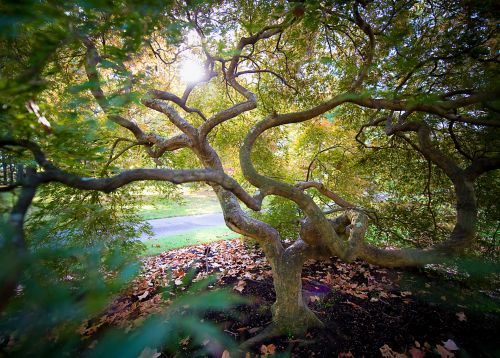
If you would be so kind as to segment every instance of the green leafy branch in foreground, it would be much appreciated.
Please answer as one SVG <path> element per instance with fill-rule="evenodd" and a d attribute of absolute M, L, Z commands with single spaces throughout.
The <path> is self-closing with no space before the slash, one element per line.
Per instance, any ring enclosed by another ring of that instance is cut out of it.
<path fill-rule="evenodd" d="M 101 244 L 90 247 L 54 248 L 42 248 L 27 253 L 22 260 L 23 269 L 17 292 L 3 312 L 0 328 L 0 355 L 61 357 L 75 355 L 89 357 L 116 356 L 125 357 L 138 357 L 146 347 L 163 351 L 176 351 L 180 340 L 189 335 L 191 339 L 190 349 L 204 351 L 221 347 L 231 349 L 235 346 L 213 325 L 200 319 L 206 310 L 224 310 L 235 304 L 242 303 L 240 299 L 223 290 L 205 292 L 206 286 L 213 282 L 211 277 L 195 283 L 181 294 L 177 294 L 172 303 L 159 314 L 149 316 L 139 327 L 127 332 L 114 327 L 102 327 L 94 337 L 85 340 L 80 331 L 84 322 L 100 314 L 107 306 L 111 298 L 131 283 L 141 269 L 137 263 L 133 263 L 116 249 L 111 255 Z M 0 236 L 0 259 L 4 265 L 0 275 L 0 284 L 3 285 L 11 279 L 12 270 L 19 262 L 13 258 L 9 249 L 9 226 L 2 222 Z M 61 277 L 56 265 L 58 261 L 72 259 L 73 264 L 65 277 Z M 170 299 L 171 286 L 165 288 L 164 294 Z"/>

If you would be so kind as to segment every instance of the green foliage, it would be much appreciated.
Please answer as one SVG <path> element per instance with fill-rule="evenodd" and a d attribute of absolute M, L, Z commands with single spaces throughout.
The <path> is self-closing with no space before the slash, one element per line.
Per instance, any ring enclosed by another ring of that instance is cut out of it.
<path fill-rule="evenodd" d="M 139 202 L 135 198 L 147 185 L 122 188 L 110 194 L 77 191 L 55 184 L 40 187 L 34 204 L 28 213 L 26 225 L 26 251 L 19 252 L 10 240 L 13 233 L 5 220 L 17 197 L 17 193 L 2 194 L 0 205 L 0 259 L 3 263 L 0 275 L 0 285 L 3 289 L 13 282 L 18 282 L 17 293 L 2 310 L 0 329 L 0 355 L 33 356 L 110 356 L 137 357 L 146 346 L 167 350 L 178 351 L 178 336 L 189 332 L 199 350 L 202 340 L 209 338 L 231 347 L 214 327 L 199 321 L 204 305 L 213 309 L 226 308 L 235 301 L 224 292 L 204 294 L 190 292 L 163 315 L 150 318 L 136 331 L 126 333 L 114 329 L 101 333 L 98 342 L 82 340 L 77 330 L 85 321 L 102 312 L 111 298 L 127 285 L 138 271 L 137 257 L 145 247 L 135 239 L 148 229 L 136 214 Z M 30 1 L 21 3 L 8 1 L 0 3 L 0 136 L 37 140 L 51 161 L 63 169 L 85 176 L 106 176 L 122 168 L 152 163 L 132 150 L 111 163 L 110 159 L 128 143 L 114 141 L 125 133 L 106 118 L 90 99 L 88 90 L 94 88 L 96 83 L 86 80 L 79 69 L 82 64 L 82 37 L 108 39 L 102 47 L 104 57 L 98 69 L 109 74 L 112 80 L 99 82 L 111 93 L 110 105 L 117 114 L 135 109 L 139 103 L 137 92 L 123 93 L 122 89 L 131 85 L 131 72 L 125 69 L 124 62 L 143 46 L 145 37 L 161 22 L 170 42 L 178 41 L 184 25 L 180 22 L 171 22 L 165 16 L 171 3 L 162 1 L 83 1 L 72 2 Z M 6 154 L 15 164 L 34 165 L 31 155 L 23 151 L 9 150 Z M 29 111 L 25 103 L 34 99 L 42 116 L 50 123 L 50 132 L 40 124 L 38 115 Z M 171 185 L 156 185 L 167 198 L 172 194 Z M 171 160 L 182 165 L 189 160 L 181 157 Z M 184 309 L 189 303 L 191 311 Z M 140 83 L 141 75 L 134 80 Z"/>
<path fill-rule="evenodd" d="M 148 317 L 142 325 L 129 332 L 110 327 L 100 331 L 98 341 L 81 339 L 80 327 L 89 319 L 101 313 L 109 303 L 109 299 L 130 283 L 139 271 L 139 266 L 122 255 L 120 250 L 114 250 L 112 255 L 104 245 L 41 248 L 29 252 L 21 257 L 13 257 L 9 245 L 9 226 L 4 221 L 0 227 L 0 257 L 4 268 L 0 274 L 0 283 L 2 287 L 10 281 L 14 272 L 8 269 L 21 263 L 23 268 L 17 294 L 2 313 L 0 328 L 0 353 L 4 355 L 61 357 L 71 355 L 98 357 L 106 356 L 137 357 L 145 347 L 157 348 L 169 352 L 178 352 L 180 339 L 190 335 L 193 343 L 191 349 L 198 349 L 201 355 L 204 346 L 200 343 L 208 339 L 231 349 L 231 343 L 211 324 L 201 322 L 200 317 L 206 310 L 223 310 L 241 301 L 225 291 L 204 292 L 211 279 L 195 283 L 160 314 Z M 67 275 L 62 277 L 56 268 L 59 261 L 71 259 L 76 263 L 68 267 Z M 165 287 L 167 293 L 173 287 Z"/>
<path fill-rule="evenodd" d="M 500 174 L 492 172 L 481 177 L 477 183 L 477 196 L 479 205 L 478 224 L 478 244 L 476 250 L 485 257 L 494 262 L 498 262 L 500 253 L 499 247 L 500 243 L 500 204 L 497 198 L 500 197 Z"/>
<path fill-rule="evenodd" d="M 137 143 L 131 134 L 110 119 L 110 114 L 130 118 L 147 133 L 170 137 L 180 132 L 165 117 L 144 108 L 139 100 L 153 87 L 181 94 L 178 67 L 196 29 L 204 35 L 203 46 L 215 57 L 224 58 L 211 64 L 220 77 L 193 89 L 187 105 L 201 110 L 208 117 L 241 101 L 241 94 L 219 79 L 230 63 L 229 57 L 240 53 L 238 71 L 265 69 L 274 71 L 237 75 L 237 81 L 257 95 L 259 108 L 219 125 L 209 136 L 210 142 L 221 156 L 224 168 L 247 188 L 251 187 L 242 177 L 237 153 L 247 132 L 257 121 L 274 114 L 305 110 L 351 88 L 369 52 L 366 34 L 353 21 L 353 3 L 337 0 L 313 1 L 232 1 L 88 0 L 66 1 L 31 0 L 0 2 L 0 136 L 31 140 L 39 144 L 51 162 L 64 170 L 88 177 L 106 177 L 125 169 L 141 167 L 196 168 L 203 166 L 188 147 L 152 160 L 146 152 L 156 147 Z M 415 134 L 388 137 L 382 126 L 366 128 L 359 134 L 360 126 L 390 117 L 394 121 L 424 121 L 431 126 L 433 144 L 464 168 L 474 158 L 498 153 L 500 137 L 497 130 L 464 123 L 445 123 L 442 118 L 412 112 L 407 119 L 397 113 L 343 105 L 303 124 L 282 126 L 266 131 L 256 142 L 252 157 L 257 172 L 290 185 L 306 179 L 318 180 L 348 200 L 367 209 L 374 219 L 368 235 L 372 242 L 422 247 L 446 240 L 455 221 L 453 184 L 439 168 L 425 160 L 410 142 L 417 143 Z M 26 222 L 26 255 L 15 260 L 18 250 L 8 241 L 11 235 L 5 219 L 18 194 L 1 195 L 0 211 L 3 223 L 0 247 L 5 269 L 0 279 L 6 282 L 22 267 L 22 283 L 8 313 L 4 331 L 13 332 L 15 353 L 57 355 L 87 352 L 73 333 L 80 322 L 104 308 L 108 293 L 116 292 L 130 275 L 129 265 L 144 247 L 133 239 L 148 230 L 136 212 L 150 185 L 130 185 L 110 194 L 83 192 L 52 184 L 40 188 Z M 485 91 L 498 88 L 498 32 L 494 2 L 391 1 L 359 1 L 361 15 L 376 33 L 375 57 L 358 95 L 432 105 L 455 96 L 445 94 L 460 88 Z M 476 183 L 479 213 L 479 247 L 472 249 L 478 254 L 498 259 L 499 171 L 482 176 Z M 174 340 L 183 329 L 196 329 L 196 320 L 184 317 L 181 323 L 162 324 L 164 318 L 153 318 L 129 345 L 117 343 L 124 337 L 115 333 L 100 341 L 88 355 L 137 355 L 145 345 L 158 345 L 166 335 Z M 297 238 L 301 213 L 292 201 L 273 195 L 262 213 L 254 215 L 277 228 L 283 238 Z M 238 51 L 238 38 L 253 36 L 264 27 L 285 21 L 291 25 L 284 32 Z M 99 51 L 98 78 L 89 80 L 85 74 L 86 42 L 89 38 Z M 17 165 L 35 166 L 31 153 L 10 147 L 2 149 L 2 157 Z M 458 109 L 454 115 L 476 118 L 485 111 L 479 104 Z M 311 189 L 314 201 L 324 210 L 335 209 L 336 205 Z M 167 201 L 175 195 L 171 185 L 156 184 Z M 204 121 L 196 113 L 182 114 L 195 127 Z M 91 92 L 101 85 L 107 100 L 96 101 Z M 187 51 L 196 57 L 203 54 L 200 41 Z M 493 113 L 498 112 L 499 101 L 488 101 Z M 29 102 L 39 106 L 39 113 L 29 109 Z M 41 120 L 41 115 L 50 123 L 50 130 Z M 24 333 L 16 322 L 28 325 Z"/>
<path fill-rule="evenodd" d="M 149 232 L 148 226 L 135 214 L 137 207 L 132 195 L 125 188 L 110 194 L 105 194 L 97 192 L 84 192 L 55 184 L 41 188 L 39 199 L 35 204 L 26 226 L 30 247 L 35 250 L 42 247 L 69 247 L 76 246 L 89 247 L 99 244 L 110 251 L 121 250 L 133 257 L 142 251 L 143 245 L 135 239 L 143 233 Z M 40 232 L 44 232 L 44 237 L 38 237 Z M 48 227 L 48 232 L 42 229 Z"/>
<path fill-rule="evenodd" d="M 252 215 L 256 218 L 265 222 L 277 229 L 280 234 L 282 239 L 296 239 L 300 228 L 299 221 L 302 215 L 297 206 L 292 202 L 279 196 L 272 196 L 268 202 L 267 202 L 263 211 L 259 213 L 253 213 Z"/>

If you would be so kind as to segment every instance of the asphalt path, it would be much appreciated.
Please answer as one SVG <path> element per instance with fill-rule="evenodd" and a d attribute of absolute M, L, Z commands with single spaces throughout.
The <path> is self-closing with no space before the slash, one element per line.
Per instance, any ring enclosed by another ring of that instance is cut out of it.
<path fill-rule="evenodd" d="M 147 221 L 152 227 L 154 233 L 153 238 L 162 236 L 182 234 L 192 230 L 216 227 L 225 225 L 224 219 L 222 213 L 210 213 L 212 214 L 207 214 L 188 216 L 175 217 L 151 220 Z M 144 240 L 148 239 L 147 235 L 142 235 L 140 239 Z"/>

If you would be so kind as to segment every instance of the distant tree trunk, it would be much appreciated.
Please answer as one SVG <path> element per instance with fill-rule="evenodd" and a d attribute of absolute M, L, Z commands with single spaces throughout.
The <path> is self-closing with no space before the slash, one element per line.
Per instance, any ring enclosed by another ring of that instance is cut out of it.
<path fill-rule="evenodd" d="M 23 179 L 24 175 L 24 165 L 22 164 L 17 164 L 16 167 L 16 181 L 19 182 Z"/>
<path fill-rule="evenodd" d="M 9 184 L 13 184 L 14 182 L 14 165 L 11 163 L 9 163 Z"/>
<path fill-rule="evenodd" d="M 6 185 L 8 184 L 7 167 L 7 158 L 5 154 L 2 154 L 1 160 L 2 162 L 2 170 L 3 174 L 2 178 L 3 180 L 3 184 Z"/>

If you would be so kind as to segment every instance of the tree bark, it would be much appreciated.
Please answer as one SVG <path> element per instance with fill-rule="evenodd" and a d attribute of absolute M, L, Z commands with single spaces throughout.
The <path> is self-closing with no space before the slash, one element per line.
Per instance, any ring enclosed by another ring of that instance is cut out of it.
<path fill-rule="evenodd" d="M 276 329 L 282 333 L 297 334 L 305 333 L 309 328 L 320 327 L 323 325 L 316 315 L 309 309 L 303 297 L 301 276 L 302 272 L 303 262 L 295 260 L 287 255 L 283 255 L 281 258 L 277 259 L 273 268 L 273 281 L 276 294 L 276 300 L 272 307 L 272 311 L 273 323 Z"/>
<path fill-rule="evenodd" d="M 7 167 L 7 157 L 4 153 L 2 156 L 2 163 L 3 179 L 3 183 L 4 185 L 8 185 Z"/>

